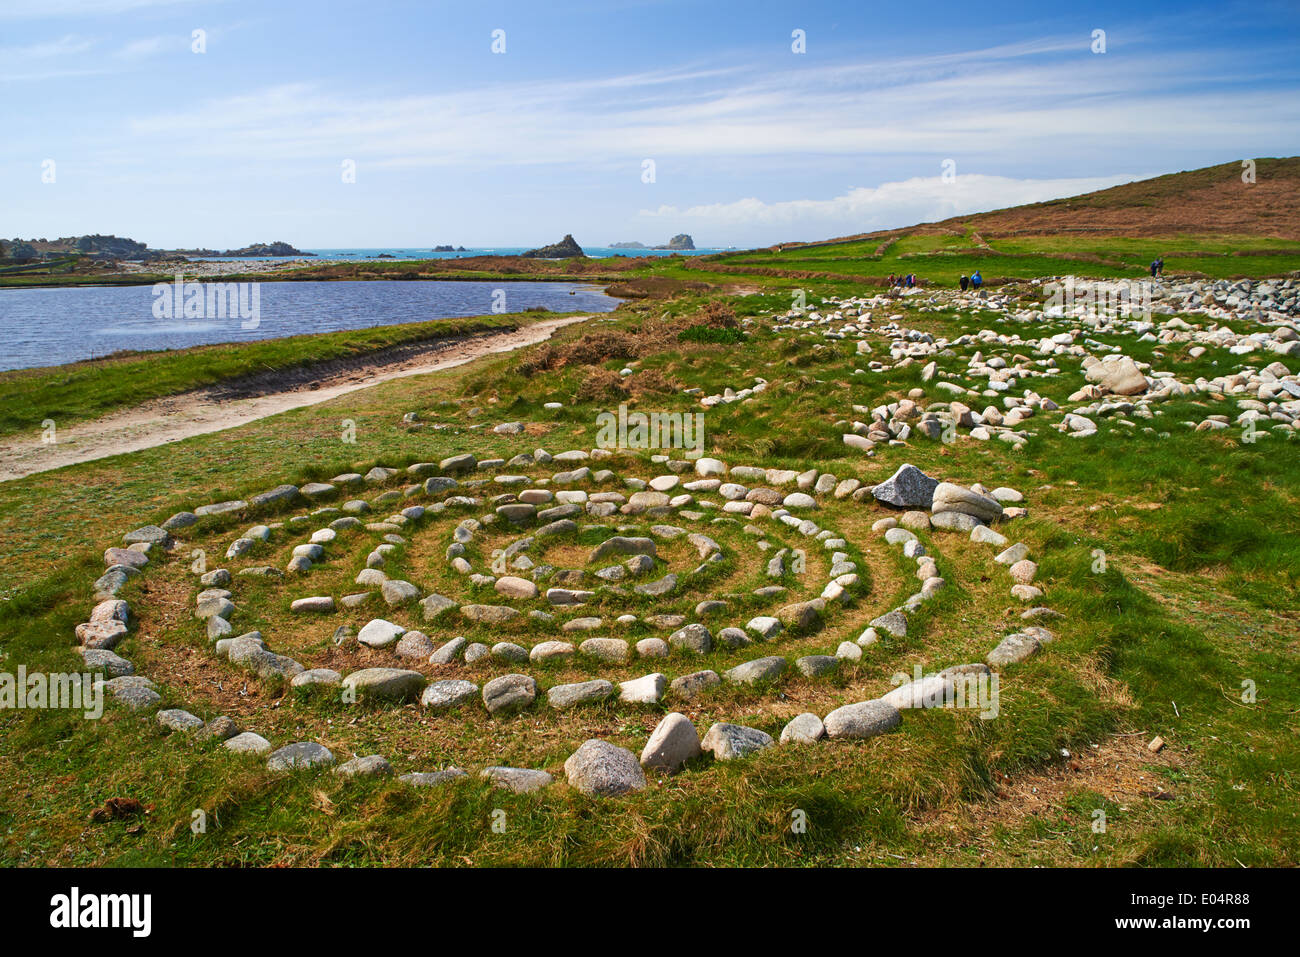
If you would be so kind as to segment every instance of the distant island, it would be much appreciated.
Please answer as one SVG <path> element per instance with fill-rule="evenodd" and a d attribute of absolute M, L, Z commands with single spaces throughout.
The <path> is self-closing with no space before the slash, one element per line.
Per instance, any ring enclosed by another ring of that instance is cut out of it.
<path fill-rule="evenodd" d="M 53 240 L 44 238 L 24 240 L 16 237 L 7 241 L 0 241 L 0 256 L 17 260 L 31 260 L 76 255 L 102 259 L 119 259 L 150 260 L 164 257 L 167 253 L 149 249 L 147 245 L 128 238 L 111 235 L 94 234 L 90 235 L 63 237 Z"/>
<path fill-rule="evenodd" d="M 304 252 L 287 243 L 276 241 L 269 243 L 256 243 L 241 249 L 227 250 L 219 255 L 225 257 L 238 258 L 271 257 L 290 257 L 315 256 L 316 254 Z"/>
<path fill-rule="evenodd" d="M 457 247 L 453 247 L 452 245 L 438 245 L 432 248 L 432 252 L 463 252 L 467 251 L 465 247 L 461 246 Z"/>
<path fill-rule="evenodd" d="M 160 250 L 150 249 L 146 244 L 124 237 L 112 235 L 91 234 L 80 236 L 64 237 L 54 240 L 42 239 L 0 241 L 0 257 L 24 260 L 55 258 L 71 255 L 87 256 L 95 259 L 145 261 L 191 257 L 257 258 L 265 257 L 312 257 L 317 254 L 302 251 L 285 242 L 257 243 L 238 249 L 219 251 L 211 249 L 186 249 Z"/>
<path fill-rule="evenodd" d="M 695 246 L 692 237 L 688 234 L 679 234 L 670 239 L 668 243 L 649 247 L 637 241 L 611 243 L 609 248 L 626 249 L 640 249 L 675 250 L 695 250 Z"/>
<path fill-rule="evenodd" d="M 523 258 L 532 258 L 555 259 L 584 257 L 585 253 L 570 234 L 566 234 L 559 243 L 554 244 L 527 251 L 521 254 Z"/>

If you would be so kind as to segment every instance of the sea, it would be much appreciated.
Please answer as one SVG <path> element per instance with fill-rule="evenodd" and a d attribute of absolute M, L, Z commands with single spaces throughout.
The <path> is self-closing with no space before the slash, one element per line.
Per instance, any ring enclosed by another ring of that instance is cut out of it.
<path fill-rule="evenodd" d="M 610 312 L 621 301 L 605 294 L 601 286 L 587 283 L 520 281 L 335 281 L 255 282 L 242 284 L 240 305 L 209 311 L 204 298 L 204 317 L 184 318 L 184 308 L 170 308 L 177 296 L 150 286 L 0 288 L 0 370 L 52 366 L 127 351 L 156 351 L 219 343 L 239 342 L 448 318 L 519 312 L 538 306 L 556 312 Z"/>

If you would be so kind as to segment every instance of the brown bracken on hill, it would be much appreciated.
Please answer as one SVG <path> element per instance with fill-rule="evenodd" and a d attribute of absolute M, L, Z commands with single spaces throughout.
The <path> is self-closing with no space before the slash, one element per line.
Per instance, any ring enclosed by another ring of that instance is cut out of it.
<path fill-rule="evenodd" d="M 1255 159 L 1255 183 L 1244 183 L 1242 161 L 1160 176 L 1068 198 L 963 216 L 917 226 L 855 235 L 806 245 L 940 233 L 964 234 L 969 227 L 985 239 L 1022 235 L 1069 234 L 1144 237 L 1185 233 L 1210 233 L 1300 239 L 1300 157 Z M 786 250 L 802 244 L 786 243 Z"/>

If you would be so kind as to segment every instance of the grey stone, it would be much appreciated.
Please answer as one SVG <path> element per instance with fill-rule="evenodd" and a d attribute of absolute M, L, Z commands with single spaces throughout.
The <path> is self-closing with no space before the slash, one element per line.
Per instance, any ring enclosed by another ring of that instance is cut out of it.
<path fill-rule="evenodd" d="M 751 685 L 774 680 L 784 673 L 787 665 L 785 658 L 778 656 L 770 656 L 742 663 L 724 672 L 724 678 L 734 683 Z"/>
<path fill-rule="evenodd" d="M 671 647 L 699 654 L 708 654 L 713 648 L 712 636 L 704 624 L 694 623 L 686 626 L 672 633 L 667 640 Z"/>
<path fill-rule="evenodd" d="M 591 796 L 615 796 L 644 789 L 646 782 L 643 770 L 632 752 L 598 739 L 589 739 L 565 761 L 564 767 L 569 784 L 582 793 Z"/>
<path fill-rule="evenodd" d="M 870 626 L 879 632 L 883 631 L 896 638 L 904 638 L 907 633 L 907 621 L 905 616 L 901 611 L 893 610 L 871 621 Z"/>
<path fill-rule="evenodd" d="M 450 709 L 458 706 L 479 694 L 479 686 L 469 681 L 461 680 L 444 680 L 432 683 L 425 688 L 420 703 L 425 708 L 437 711 Z"/>
<path fill-rule="evenodd" d="M 454 661 L 467 648 L 468 640 L 464 637 L 456 637 L 439 647 L 430 657 L 430 663 L 435 665 L 448 664 Z"/>
<path fill-rule="evenodd" d="M 505 789 L 517 794 L 529 793 L 548 786 L 553 783 L 553 778 L 547 771 L 507 767 L 487 767 L 480 772 L 480 776 L 490 781 L 494 786 Z"/>
<path fill-rule="evenodd" d="M 254 732 L 244 732 L 230 737 L 223 741 L 223 746 L 233 752 L 260 755 L 270 752 L 272 747 L 269 741 Z"/>
<path fill-rule="evenodd" d="M 671 712 L 662 719 L 651 734 L 640 756 L 640 762 L 643 767 L 670 773 L 680 770 L 686 763 L 702 754 L 698 732 L 687 717 L 677 712 Z"/>
<path fill-rule="evenodd" d="M 827 736 L 831 738 L 859 739 L 872 737 L 886 732 L 898 726 L 901 722 L 901 715 L 897 708 L 878 700 L 873 700 L 848 705 L 835 709 L 826 716 L 824 723 Z"/>
<path fill-rule="evenodd" d="M 1018 632 L 1007 636 L 986 656 L 986 660 L 989 665 L 995 668 L 1023 661 L 1037 652 L 1040 646 L 1039 640 L 1028 634 Z"/>
<path fill-rule="evenodd" d="M 459 612 L 466 619 L 472 622 L 488 624 L 502 624 L 518 617 L 520 613 L 515 609 L 505 606 L 477 604 L 462 605 Z"/>
<path fill-rule="evenodd" d="M 363 626 L 357 636 L 357 641 L 361 644 L 374 648 L 384 648 L 395 643 L 407 631 L 403 626 L 383 619 L 375 619 Z"/>
<path fill-rule="evenodd" d="M 536 682 L 530 676 L 519 674 L 506 674 L 490 681 L 482 688 L 482 697 L 486 708 L 492 714 L 509 714 L 529 707 L 534 701 L 537 691 Z"/>
<path fill-rule="evenodd" d="M 420 605 L 424 622 L 434 621 L 444 612 L 455 608 L 457 603 L 442 595 L 434 593 L 420 601 Z"/>
<path fill-rule="evenodd" d="M 415 787 L 430 787 L 452 782 L 467 776 L 463 770 L 453 767 L 435 772 L 417 772 L 400 775 L 398 779 L 402 783 Z"/>
<path fill-rule="evenodd" d="M 671 682 L 670 689 L 674 696 L 687 700 L 692 700 L 708 690 L 721 684 L 721 679 L 713 670 L 705 670 L 678 677 Z"/>
<path fill-rule="evenodd" d="M 815 713 L 803 713 L 792 719 L 783 729 L 779 739 L 781 744 L 794 743 L 815 743 L 825 735 L 825 728 L 823 722 Z"/>
<path fill-rule="evenodd" d="M 769 747 L 775 743 L 771 736 L 760 730 L 743 726 L 719 722 L 711 726 L 701 742 L 701 749 L 711 753 L 716 760 L 731 760 L 744 757 Z"/>
<path fill-rule="evenodd" d="M 274 771 L 285 771 L 332 765 L 335 759 L 332 753 L 328 749 L 316 742 L 305 741 L 292 743 L 277 750 L 268 757 L 267 764 L 268 769 Z"/>
<path fill-rule="evenodd" d="M 548 702 L 553 709 L 561 710 L 578 705 L 602 701 L 612 697 L 615 691 L 614 685 L 606 680 L 599 679 L 584 682 L 554 686 L 547 692 Z"/>
<path fill-rule="evenodd" d="M 994 521 L 1001 518 L 1003 506 L 996 499 L 952 483 L 943 482 L 935 488 L 931 508 L 933 513 L 954 512 L 966 514 L 985 522 Z"/>
<path fill-rule="evenodd" d="M 878 501 L 901 508 L 931 508 L 934 494 L 939 482 L 911 464 L 904 464 L 888 479 L 872 488 L 872 494 Z"/>
<path fill-rule="evenodd" d="M 369 697 L 398 701 L 415 699 L 424 687 L 426 682 L 424 675 L 417 671 L 393 668 L 381 667 L 362 669 L 352 672 L 342 680 L 343 687 L 353 689 L 359 697 Z"/>
<path fill-rule="evenodd" d="M 167 731 L 190 731 L 204 726 L 203 720 L 192 714 L 181 709 L 167 709 L 158 712 L 155 717 L 159 724 Z"/>
<path fill-rule="evenodd" d="M 334 773 L 344 777 L 362 777 L 375 776 L 390 777 L 395 773 L 392 765 L 383 756 L 375 754 L 355 757 L 335 767 Z"/>
<path fill-rule="evenodd" d="M 838 666 L 838 660 L 835 656 L 821 655 L 811 655 L 798 658 L 795 662 L 795 666 L 805 677 L 816 678 L 835 670 Z"/>

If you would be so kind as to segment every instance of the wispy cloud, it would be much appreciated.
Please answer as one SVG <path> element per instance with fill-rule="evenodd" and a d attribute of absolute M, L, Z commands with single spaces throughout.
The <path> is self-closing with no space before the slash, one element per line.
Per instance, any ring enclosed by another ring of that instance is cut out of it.
<path fill-rule="evenodd" d="M 160 35 L 135 40 L 126 44 L 116 51 L 114 55 L 118 58 L 130 60 L 148 57 L 169 50 L 182 50 L 189 44 L 189 38 L 178 35 Z"/>
<path fill-rule="evenodd" d="M 567 164 L 593 166 L 648 157 L 717 157 L 934 155 L 962 160 L 998 158 L 1032 166 L 1034 156 L 1112 155 L 1117 144 L 1134 151 L 1157 146 L 1194 128 L 1199 141 L 1240 142 L 1246 154 L 1262 129 L 1300 129 L 1300 92 L 1295 83 L 1236 97 L 1231 88 L 1243 79 L 1206 52 L 1105 60 L 1057 40 L 945 56 L 830 65 L 781 75 L 729 68 L 673 70 L 581 80 L 504 84 L 445 93 L 380 96 L 340 94 L 316 82 L 284 85 L 196 104 L 191 110 L 135 118 L 129 132 L 142 138 L 161 137 L 182 154 L 300 163 L 347 155 L 386 167 Z"/>
<path fill-rule="evenodd" d="M 112 16 L 157 7 L 193 6 L 202 0 L 9 0 L 0 7 L 0 20 L 40 20 L 79 17 Z"/>
<path fill-rule="evenodd" d="M 941 176 L 917 178 L 852 189 L 830 199 L 804 199 L 769 203 L 753 197 L 733 201 L 680 208 L 668 205 L 639 211 L 640 218 L 664 224 L 659 229 L 704 229 L 715 235 L 757 231 L 789 238 L 840 235 L 892 227 L 901 222 L 932 222 L 974 212 L 1036 202 L 1101 189 L 1149 176 L 1137 173 L 1100 177 L 1041 179 L 1018 179 L 969 172 L 946 182 Z"/>

